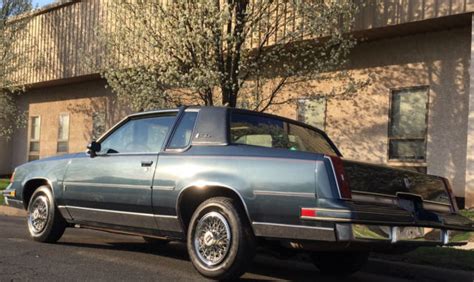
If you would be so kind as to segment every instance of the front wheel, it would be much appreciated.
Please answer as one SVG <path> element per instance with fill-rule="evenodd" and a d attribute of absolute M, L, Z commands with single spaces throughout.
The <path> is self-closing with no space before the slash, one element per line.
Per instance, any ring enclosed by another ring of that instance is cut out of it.
<path fill-rule="evenodd" d="M 49 243 L 53 243 L 59 240 L 65 231 L 66 223 L 55 206 L 52 192 L 48 186 L 41 186 L 34 192 L 28 205 L 28 229 L 31 238 L 36 241 Z"/>
<path fill-rule="evenodd" d="M 244 212 L 240 206 L 231 198 L 219 197 L 215 197 L 203 202 L 196 210 L 192 216 L 188 230 L 187 239 L 187 247 L 190 258 L 195 268 L 204 276 L 213 279 L 224 280 L 236 278 L 240 277 L 245 271 L 247 267 L 251 262 L 255 253 L 255 239 Z"/>
<path fill-rule="evenodd" d="M 313 262 L 320 271 L 322 273 L 326 275 L 343 276 L 349 275 L 358 271 L 365 265 L 367 261 L 369 256 L 369 252 L 318 252 L 311 255 Z"/>

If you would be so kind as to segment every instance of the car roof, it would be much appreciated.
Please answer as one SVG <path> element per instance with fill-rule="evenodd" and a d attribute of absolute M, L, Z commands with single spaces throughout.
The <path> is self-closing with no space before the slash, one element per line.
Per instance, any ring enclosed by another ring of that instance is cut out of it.
<path fill-rule="evenodd" d="M 192 143 L 194 145 L 223 145 L 228 144 L 227 128 L 228 122 L 228 111 L 234 111 L 247 114 L 258 115 L 277 119 L 309 128 L 321 133 L 328 140 L 339 155 L 341 155 L 340 152 L 332 141 L 323 130 L 295 120 L 272 114 L 255 111 L 224 106 L 196 106 L 183 106 L 175 108 L 153 110 L 135 113 L 128 116 L 125 119 L 136 117 L 165 113 L 175 113 L 190 109 L 197 109 L 200 113 L 196 122 L 195 132 L 198 133 L 193 136 Z"/>

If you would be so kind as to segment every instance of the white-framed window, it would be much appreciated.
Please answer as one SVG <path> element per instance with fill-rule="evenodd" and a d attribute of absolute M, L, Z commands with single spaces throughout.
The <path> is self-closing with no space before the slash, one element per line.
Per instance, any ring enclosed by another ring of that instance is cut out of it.
<path fill-rule="evenodd" d="M 39 116 L 32 116 L 30 117 L 29 134 L 29 144 L 28 157 L 28 161 L 31 161 L 39 159 L 40 149 L 40 145 L 41 123 L 41 117 Z"/>
<path fill-rule="evenodd" d="M 325 97 L 319 97 L 317 98 L 307 98 L 298 100 L 298 120 L 322 130 L 325 130 L 326 124 L 327 100 Z"/>
<path fill-rule="evenodd" d="M 69 150 L 69 138 L 70 118 L 69 113 L 62 113 L 59 115 L 58 124 L 58 131 L 57 152 L 59 153 L 67 153 Z"/>

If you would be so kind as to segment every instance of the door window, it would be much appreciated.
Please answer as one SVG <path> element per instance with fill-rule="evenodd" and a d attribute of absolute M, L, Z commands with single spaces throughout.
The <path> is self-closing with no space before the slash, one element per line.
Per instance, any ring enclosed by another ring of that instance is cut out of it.
<path fill-rule="evenodd" d="M 103 141 L 101 143 L 101 153 L 153 153 L 160 152 L 168 132 L 173 125 L 176 118 L 174 114 L 172 115 L 135 119 L 130 120 L 126 123 L 116 130 Z"/>

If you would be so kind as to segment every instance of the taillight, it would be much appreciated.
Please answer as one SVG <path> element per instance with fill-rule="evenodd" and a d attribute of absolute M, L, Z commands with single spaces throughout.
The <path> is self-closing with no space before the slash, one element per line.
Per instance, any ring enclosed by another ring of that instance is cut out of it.
<path fill-rule="evenodd" d="M 301 208 L 301 212 L 300 216 L 303 217 L 316 217 L 317 215 L 316 209 L 312 208 Z"/>
<path fill-rule="evenodd" d="M 450 199 L 451 204 L 453 213 L 458 211 L 458 208 L 455 196 L 453 191 L 449 180 L 445 178 L 442 178 L 443 181 L 445 185 L 446 189 L 447 192 Z"/>
<path fill-rule="evenodd" d="M 345 176 L 343 162 L 341 158 L 339 157 L 333 156 L 329 156 L 332 163 L 339 190 L 341 198 L 344 199 L 350 199 L 353 197 L 352 196 L 347 177 Z"/>

